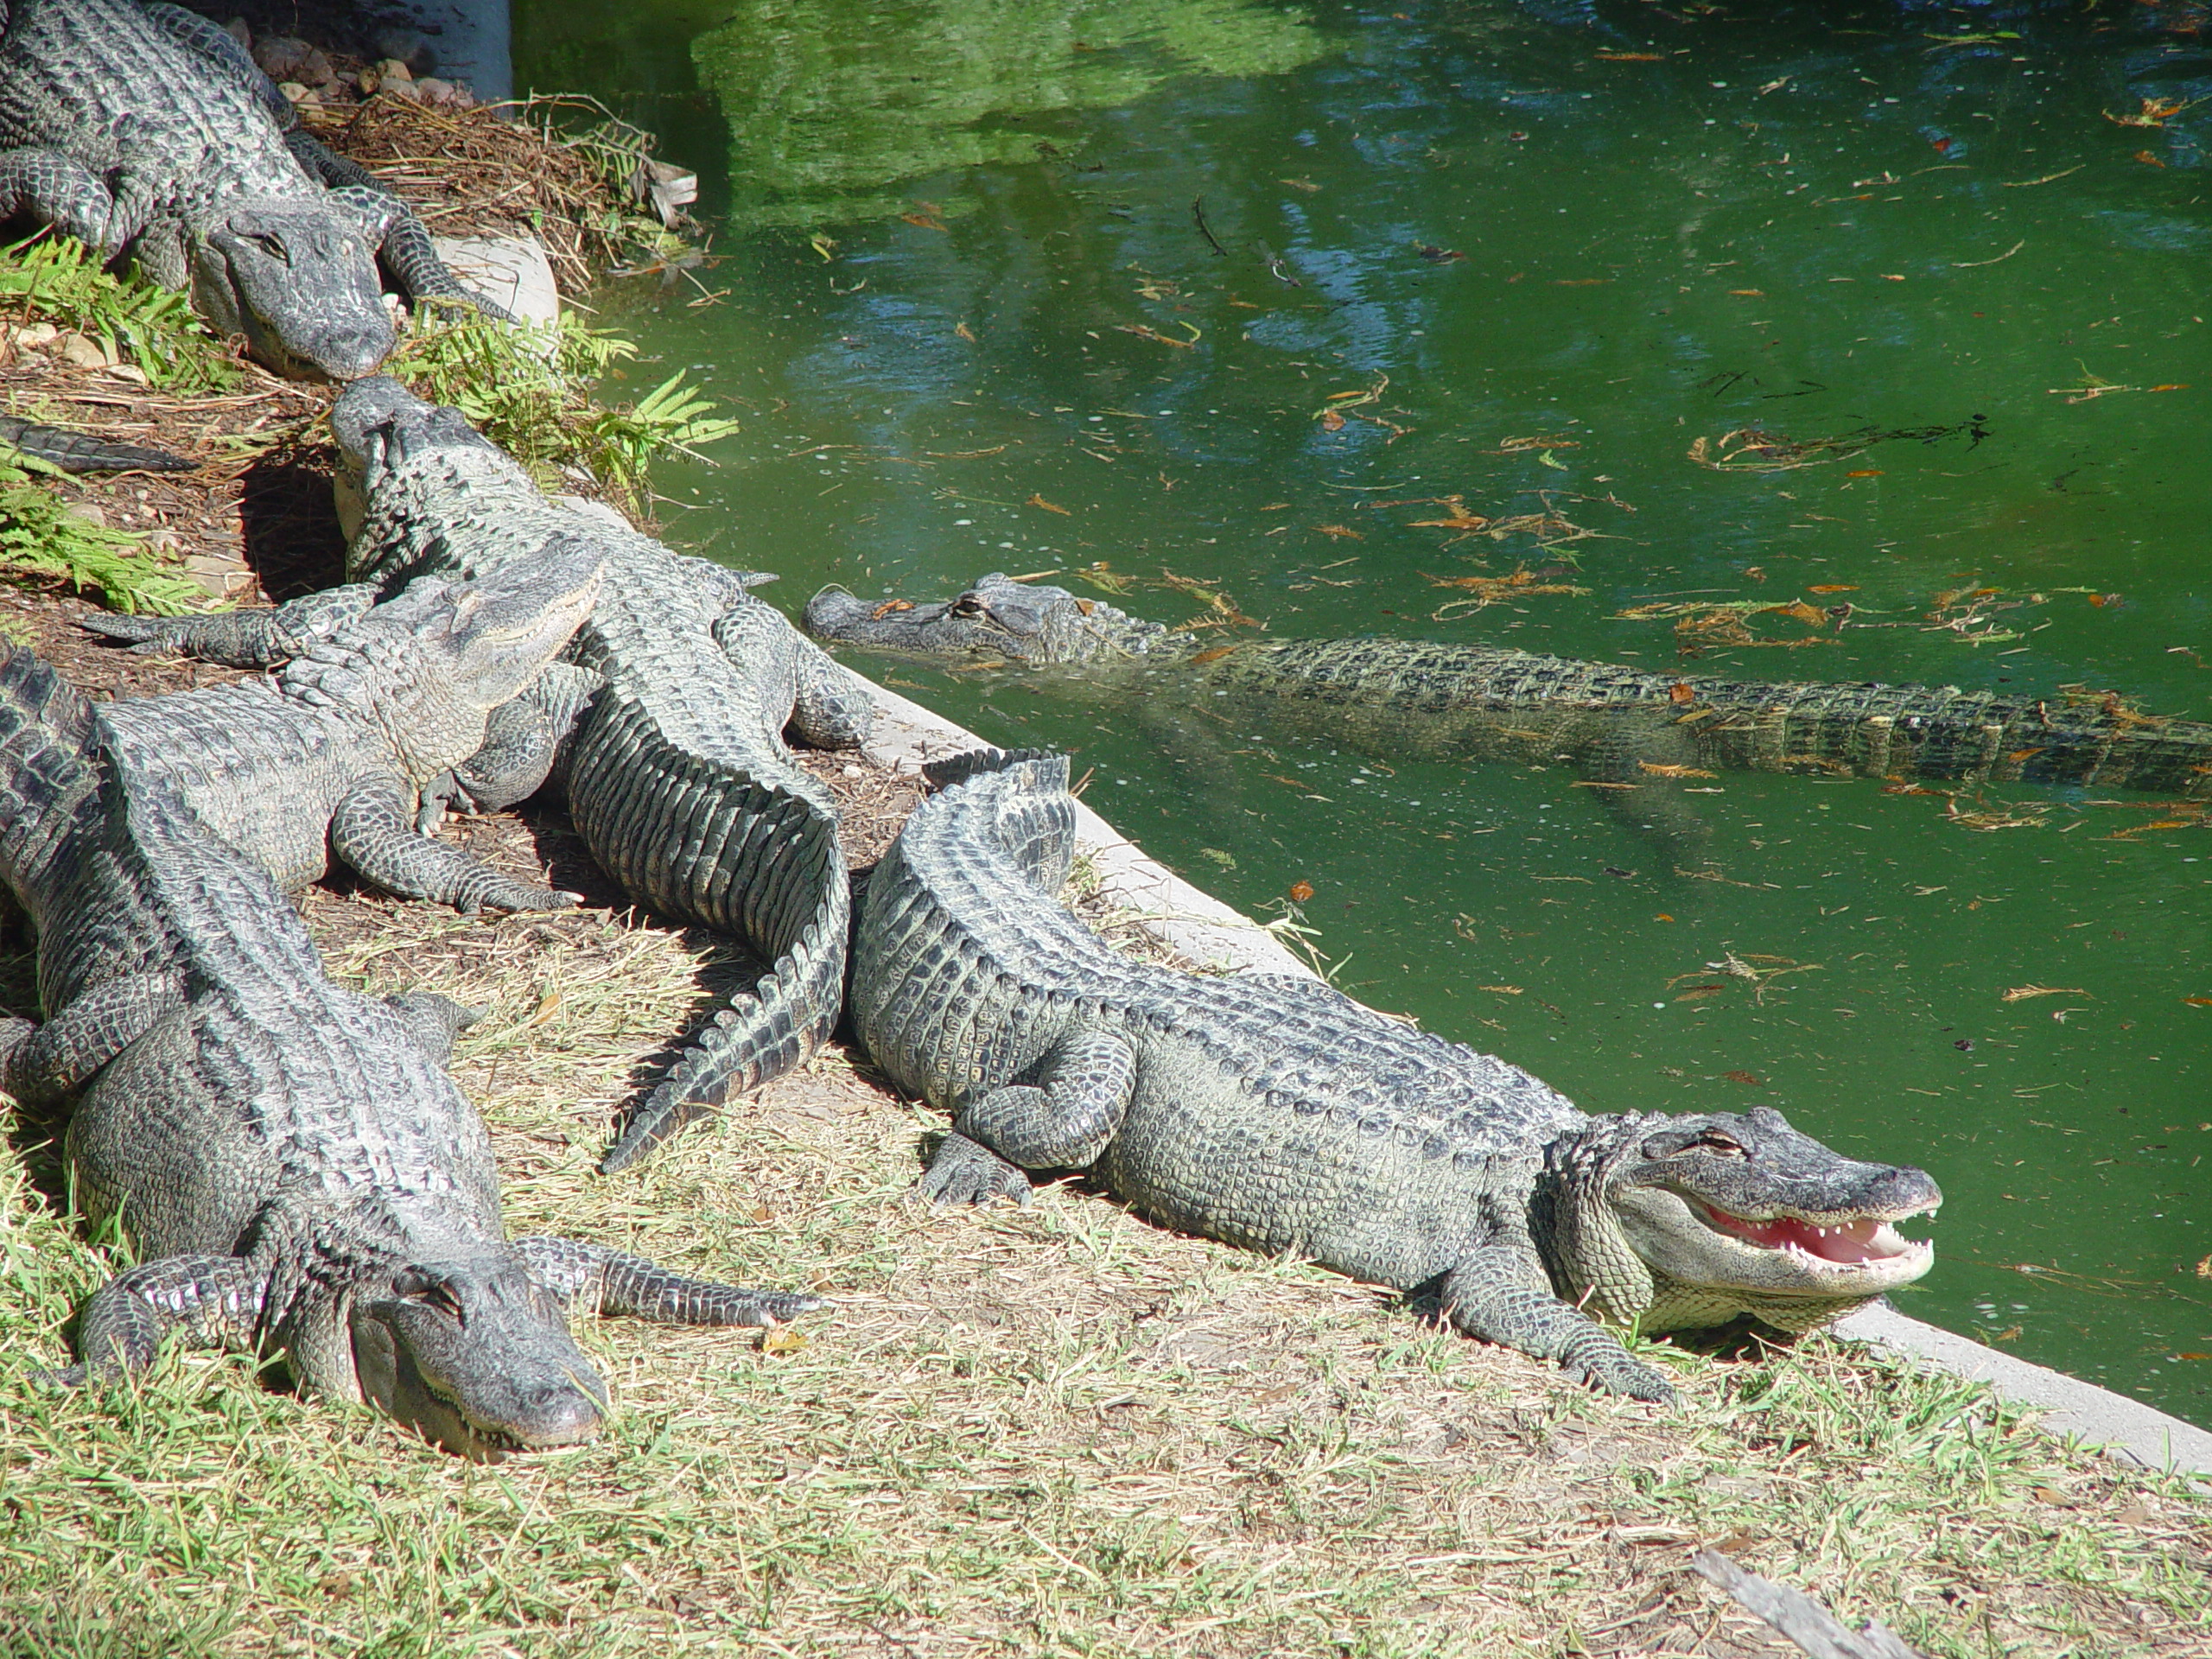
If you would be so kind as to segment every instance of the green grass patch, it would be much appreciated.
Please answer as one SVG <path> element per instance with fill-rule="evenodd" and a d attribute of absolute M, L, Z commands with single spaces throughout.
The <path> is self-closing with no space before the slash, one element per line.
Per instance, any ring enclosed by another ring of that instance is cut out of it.
<path fill-rule="evenodd" d="M 2199 1653 L 2212 1611 L 2212 1516 L 2201 1492 L 2067 1446 L 1980 1388 L 1821 1338 L 1747 1361 L 1675 1356 L 1684 1405 L 1667 1411 L 1588 1393 L 1537 1362 L 1466 1341 L 1343 1276 L 1162 1231 L 1077 1184 L 1047 1187 L 1029 1210 L 939 1214 L 908 1198 L 935 1116 L 899 1103 L 838 1053 L 678 1138 L 640 1172 L 594 1177 L 610 1115 L 742 967 L 709 941 L 597 909 L 496 920 L 318 892 L 308 908 L 334 973 L 378 991 L 429 985 L 488 1011 L 461 1042 L 455 1071 L 492 1126 L 514 1231 L 567 1230 L 734 1281 L 823 1290 L 835 1306 L 777 1335 L 579 1322 L 621 1406 L 601 1443 L 487 1468 L 441 1456 L 361 1408 L 270 1390 L 240 1358 L 173 1354 L 137 1388 L 57 1398 L 28 1376 L 60 1355 L 65 1319 L 111 1267 L 29 1184 L 13 1152 L 0 1161 L 0 1654 L 676 1656 L 717 1654 L 1356 1656 L 1359 1659 L 1780 1652 L 1773 1639 L 1687 1567 L 1700 1544 L 1823 1599 L 1852 1624 L 1872 1615 L 1938 1659 L 2007 1654 L 2161 1659 Z M 471 848 L 518 870 L 574 841 L 510 823 L 465 826 Z"/>

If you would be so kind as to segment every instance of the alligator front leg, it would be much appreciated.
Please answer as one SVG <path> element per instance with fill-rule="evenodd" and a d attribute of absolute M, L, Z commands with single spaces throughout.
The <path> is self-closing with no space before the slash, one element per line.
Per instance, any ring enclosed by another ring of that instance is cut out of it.
<path fill-rule="evenodd" d="M 77 1365 L 38 1374 L 47 1382 L 73 1388 L 143 1371 L 151 1364 L 164 1340 L 181 1333 L 195 1347 L 244 1348 L 254 1346 L 268 1278 L 266 1269 L 247 1258 L 230 1255 L 189 1255 L 161 1259 L 130 1269 L 106 1283 L 87 1303 L 79 1319 Z"/>
<path fill-rule="evenodd" d="M 513 324 L 517 320 L 504 308 L 474 293 L 459 281 L 438 257 L 426 227 L 406 203 L 385 188 L 372 174 L 351 159 L 336 155 L 303 130 L 296 129 L 285 134 L 286 145 L 309 175 L 328 187 L 331 200 L 354 207 L 384 264 L 413 302 L 441 299 L 461 302 L 494 321 Z"/>
<path fill-rule="evenodd" d="M 1629 1354 L 1611 1332 L 1553 1294 L 1541 1260 L 1525 1233 L 1503 1228 L 1498 1235 L 1471 1254 L 1444 1278 L 1443 1303 L 1447 1318 L 1463 1332 L 1541 1358 L 1556 1361 L 1569 1373 L 1604 1390 L 1664 1405 L 1675 1402 L 1675 1389 L 1657 1371 Z"/>
<path fill-rule="evenodd" d="M 580 903 L 582 895 L 516 880 L 490 868 L 473 855 L 416 834 L 406 802 L 390 783 L 374 780 L 357 785 L 340 802 L 330 823 L 330 843 L 334 855 L 378 887 L 400 895 L 447 903 L 468 914 L 487 907 L 517 911 L 559 909 Z"/>
<path fill-rule="evenodd" d="M 143 227 L 143 213 L 124 204 L 106 182 L 69 156 L 44 149 L 24 148 L 0 151 L 0 220 L 25 215 L 82 241 L 110 257 Z"/>
<path fill-rule="evenodd" d="M 823 1299 L 810 1294 L 754 1290 L 685 1277 L 638 1256 L 585 1242 L 550 1236 L 534 1236 L 514 1240 L 514 1247 L 535 1278 L 572 1311 L 580 1307 L 596 1313 L 633 1317 L 656 1322 L 698 1325 L 767 1326 L 822 1307 Z"/>
<path fill-rule="evenodd" d="M 955 1131 L 944 1135 L 918 1187 L 922 1195 L 938 1205 L 986 1205 L 1001 1197 L 1024 1206 L 1031 1201 L 1033 1188 L 1026 1173 L 987 1147 Z"/>
<path fill-rule="evenodd" d="M 27 1106 L 46 1105 L 63 1100 L 82 1090 L 101 1068 L 184 1001 L 176 980 L 166 975 L 133 975 L 108 981 L 78 996 L 56 1015 L 24 1036 L 18 1034 L 22 1022 L 10 1021 L 0 1027 L 0 1088 Z M 13 1041 L 4 1040 L 11 1031 L 18 1033 Z"/>
<path fill-rule="evenodd" d="M 91 613 L 78 617 L 79 625 L 105 638 L 132 643 L 133 651 L 141 654 L 170 651 L 237 668 L 270 668 L 289 661 L 316 641 L 328 638 L 345 624 L 365 613 L 382 596 L 378 585 L 357 582 L 324 590 L 275 607 L 190 617 L 167 617 Z"/>
<path fill-rule="evenodd" d="M 449 809 L 474 814 L 499 810 L 536 793 L 553 773 L 563 744 L 605 681 L 596 671 L 566 664 L 550 663 L 526 690 L 492 711 L 487 721 L 486 741 L 476 753 L 424 790 L 416 826 L 421 835 L 431 835 Z"/>

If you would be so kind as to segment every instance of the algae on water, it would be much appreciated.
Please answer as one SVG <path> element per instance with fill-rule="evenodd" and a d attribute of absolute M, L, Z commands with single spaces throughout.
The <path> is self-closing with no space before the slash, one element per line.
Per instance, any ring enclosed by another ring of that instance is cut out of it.
<path fill-rule="evenodd" d="M 702 83 L 717 96 L 731 130 L 732 220 L 745 225 L 805 224 L 882 217 L 909 205 L 891 187 L 930 174 L 988 162 L 1035 160 L 1040 135 L 1009 124 L 1033 115 L 1128 105 L 1176 75 L 1243 76 L 1286 73 L 1325 54 L 1331 44 L 1299 11 L 1236 0 L 909 0 L 886 7 L 855 0 L 742 0 L 725 23 L 695 38 L 691 49 Z"/>

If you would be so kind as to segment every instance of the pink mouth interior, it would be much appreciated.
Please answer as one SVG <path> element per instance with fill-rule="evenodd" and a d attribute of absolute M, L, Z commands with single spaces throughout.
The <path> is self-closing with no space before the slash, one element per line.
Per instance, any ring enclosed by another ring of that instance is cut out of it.
<path fill-rule="evenodd" d="M 1767 1249 L 1791 1247 L 1822 1260 L 1844 1264 L 1891 1259 L 1913 1250 L 1914 1243 L 1897 1234 L 1888 1224 L 1865 1218 L 1827 1227 L 1791 1217 L 1758 1220 L 1738 1217 L 1707 1205 L 1702 1207 L 1706 1217 L 1716 1228 Z"/>

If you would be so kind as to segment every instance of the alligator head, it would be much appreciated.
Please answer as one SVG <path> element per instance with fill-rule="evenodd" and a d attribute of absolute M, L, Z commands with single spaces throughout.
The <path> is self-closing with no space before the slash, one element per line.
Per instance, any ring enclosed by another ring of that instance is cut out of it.
<path fill-rule="evenodd" d="M 826 586 L 810 601 L 803 620 L 808 631 L 819 639 L 943 659 L 993 658 L 1028 665 L 1073 664 L 1122 658 L 1179 656 L 1198 649 L 1192 638 L 1056 587 L 1020 582 L 991 572 L 950 601 L 921 603 L 898 599 L 871 604 L 837 585 Z"/>
<path fill-rule="evenodd" d="M 474 753 L 483 741 L 489 712 L 519 694 L 564 646 L 590 613 L 602 580 L 605 554 L 581 535 L 550 539 L 537 557 L 497 569 L 466 583 L 424 576 L 304 652 L 281 673 L 288 692 L 361 708 L 377 721 L 416 782 L 428 780 Z"/>
<path fill-rule="evenodd" d="M 1719 1325 L 1746 1313 L 1783 1331 L 1815 1329 L 1925 1274 L 1933 1262 L 1932 1245 L 1901 1236 L 1891 1224 L 1937 1208 L 1942 1198 L 1935 1181 L 1922 1170 L 1850 1160 L 1792 1128 L 1779 1112 L 1762 1107 L 1746 1114 L 1601 1119 L 1551 1148 L 1545 1204 L 1549 1237 L 1539 1241 L 1566 1297 L 1611 1323 L 1659 1331 Z"/>
<path fill-rule="evenodd" d="M 579 1443 L 596 1438 L 610 1405 L 606 1385 L 571 1336 L 559 1300 L 510 1254 L 503 1251 L 401 1267 L 375 1292 L 355 1292 L 349 1317 L 353 1375 L 361 1399 L 449 1451 L 481 1461 L 499 1461 L 513 1452 Z"/>
<path fill-rule="evenodd" d="M 296 378 L 350 380 L 373 372 L 396 343 L 393 322 L 382 296 L 374 245 L 378 229 L 343 202 L 267 196 L 242 201 L 190 235 L 190 283 L 195 307 L 219 333 L 244 334 L 252 355 L 277 372 Z"/>

